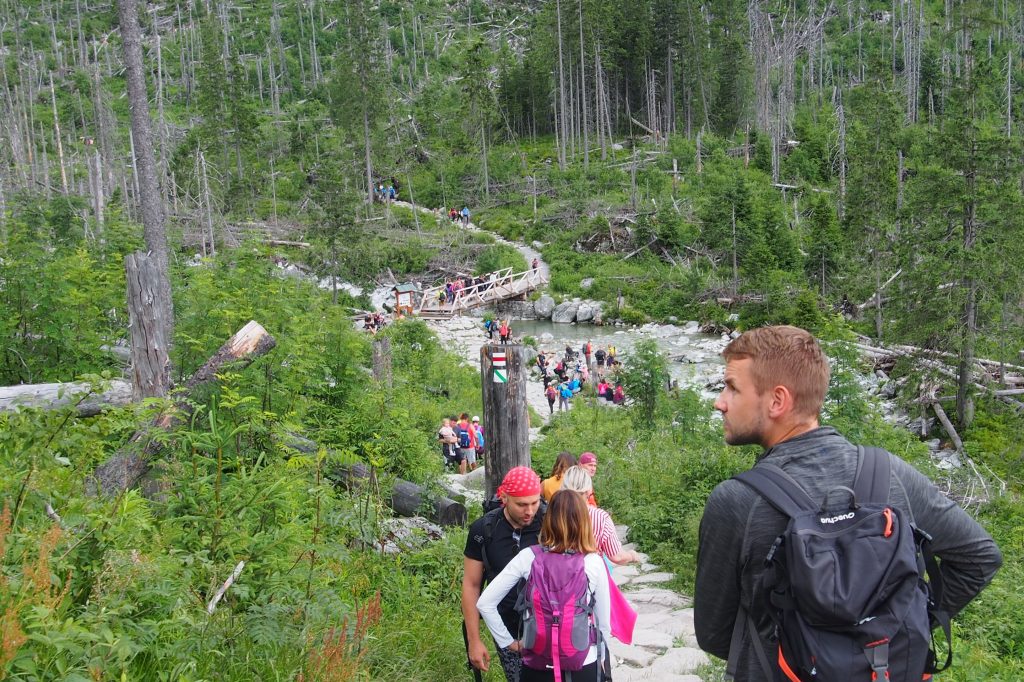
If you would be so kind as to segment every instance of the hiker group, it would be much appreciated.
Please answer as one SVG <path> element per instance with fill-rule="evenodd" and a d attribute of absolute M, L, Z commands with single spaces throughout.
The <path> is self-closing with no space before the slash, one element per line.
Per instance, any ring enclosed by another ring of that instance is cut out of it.
<path fill-rule="evenodd" d="M 440 289 L 437 296 L 439 304 L 443 306 L 453 304 L 460 293 L 466 290 L 473 289 L 479 293 L 487 290 L 494 286 L 497 280 L 497 273 L 492 272 L 475 277 L 471 275 L 461 275 L 454 278 L 446 279 L 444 287 Z"/>
<path fill-rule="evenodd" d="M 591 380 L 591 370 L 593 366 L 597 379 L 595 389 L 598 396 L 616 405 L 623 404 L 626 398 L 624 388 L 618 378 L 618 369 L 621 364 L 617 357 L 617 349 L 612 344 L 605 348 L 594 348 L 592 342 L 586 341 L 578 351 L 567 345 L 563 355 L 548 351 L 541 351 L 536 358 L 537 368 L 544 386 L 544 393 L 549 405 L 549 413 L 553 414 L 556 400 L 560 411 L 569 410 L 572 397 L 582 392 Z"/>
<path fill-rule="evenodd" d="M 386 326 L 387 322 L 383 313 L 377 312 L 367 312 L 363 317 L 364 330 L 374 334 L 378 331 Z"/>
<path fill-rule="evenodd" d="M 458 470 L 461 475 L 477 468 L 478 464 L 483 464 L 485 445 L 484 429 L 480 423 L 480 416 L 473 416 L 470 421 L 469 414 L 464 412 L 458 417 L 447 417 L 442 420 L 442 424 L 437 433 L 437 439 L 440 445 L 443 462 L 447 468 Z"/>
<path fill-rule="evenodd" d="M 397 200 L 398 196 L 398 183 L 394 177 L 386 185 L 381 181 L 374 185 L 374 200 L 381 203 L 388 203 Z"/>
<path fill-rule="evenodd" d="M 509 319 L 494 319 L 489 317 L 484 319 L 484 329 L 487 331 L 489 340 L 493 340 L 495 331 L 497 331 L 500 343 L 507 344 L 512 341 L 512 331 Z"/>
<path fill-rule="evenodd" d="M 988 585 L 1003 561 L 994 540 L 971 516 L 908 463 L 883 449 L 855 445 L 818 420 L 829 382 L 829 363 L 816 340 L 805 330 L 786 326 L 751 329 L 725 348 L 725 387 L 713 406 L 721 413 L 726 444 L 763 447 L 752 469 L 718 484 L 707 499 L 699 530 L 694 606 L 695 637 L 702 650 L 727 661 L 726 678 L 740 682 L 780 681 L 799 682 L 917 682 L 947 668 L 953 659 L 949 621 Z M 611 679 L 610 637 L 629 643 L 636 615 L 610 578 L 610 565 L 638 560 L 635 553 L 622 551 L 608 513 L 598 507 L 592 487 L 598 457 L 562 452 L 544 482 L 530 467 L 513 467 L 504 477 L 495 504 L 470 526 L 465 548 L 462 603 L 468 661 L 478 676 L 491 665 L 491 655 L 479 632 L 481 617 L 490 632 L 507 681 L 586 682 Z M 935 647 L 934 629 L 942 629 L 947 646 Z"/>
<path fill-rule="evenodd" d="M 622 548 L 609 513 L 595 505 L 592 477 L 597 469 L 597 456 L 586 451 L 577 459 L 570 452 L 559 453 L 550 477 L 543 481 L 529 466 L 512 467 L 497 490 L 498 504 L 470 526 L 464 556 L 462 602 L 468 662 L 475 671 L 488 671 L 492 658 L 479 633 L 481 617 L 496 643 L 498 658 L 507 680 L 523 682 L 548 681 L 594 682 L 610 679 L 611 661 L 608 644 L 611 636 L 629 644 L 636 615 L 611 578 L 608 562 L 623 564 L 638 562 L 639 554 Z"/>
<path fill-rule="evenodd" d="M 468 226 L 470 221 L 470 211 L 468 206 L 464 206 L 461 211 L 457 210 L 455 207 L 451 207 L 448 211 L 447 215 L 452 222 L 461 222 L 464 226 Z"/>

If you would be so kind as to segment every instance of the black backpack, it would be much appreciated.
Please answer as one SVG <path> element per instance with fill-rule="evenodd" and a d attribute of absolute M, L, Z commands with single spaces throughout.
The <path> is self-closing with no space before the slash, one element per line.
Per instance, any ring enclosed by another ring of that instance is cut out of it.
<path fill-rule="evenodd" d="M 890 484 L 890 455 L 881 449 L 858 447 L 858 470 L 852 489 L 840 485 L 830 490 L 820 505 L 811 499 L 799 484 L 779 467 L 764 462 L 735 477 L 756 491 L 790 520 L 786 529 L 774 542 L 765 559 L 764 588 L 775 628 L 778 652 L 764 652 L 752 618 L 741 608 L 730 649 L 729 674 L 734 674 L 744 628 L 749 626 L 755 651 L 767 678 L 782 682 L 872 682 L 919 682 L 924 675 L 945 670 L 953 660 L 948 617 L 935 606 L 941 602 L 941 578 L 927 544 L 930 538 L 914 526 L 904 512 L 887 504 Z M 949 648 L 945 665 L 938 669 L 931 630 L 939 624 L 943 628 Z M 834 506 L 841 496 L 845 504 Z"/>

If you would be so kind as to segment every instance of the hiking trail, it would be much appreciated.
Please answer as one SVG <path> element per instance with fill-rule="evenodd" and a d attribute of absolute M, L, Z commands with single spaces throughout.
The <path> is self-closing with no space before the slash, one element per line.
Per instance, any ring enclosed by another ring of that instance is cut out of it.
<path fill-rule="evenodd" d="M 626 645 L 613 638 L 608 645 L 614 658 L 613 675 L 615 682 L 634 682 L 644 680 L 663 682 L 703 682 L 694 671 L 710 662 L 709 657 L 696 646 L 692 599 L 662 586 L 673 579 L 673 574 L 661 571 L 641 552 L 641 563 L 613 567 L 612 578 L 638 613 L 632 645 Z M 455 317 L 447 320 L 427 320 L 428 325 L 446 347 L 454 349 L 467 365 L 478 367 L 480 347 L 489 341 L 478 317 Z M 532 373 L 527 376 L 527 402 L 546 423 L 550 418 L 542 383 L 533 378 Z M 517 249 L 529 263 L 537 258 L 539 270 L 545 281 L 550 281 L 550 269 L 536 250 L 527 245 L 492 235 L 497 242 L 507 244 Z M 628 542 L 628 526 L 619 525 L 615 528 L 626 550 L 636 550 L 635 544 Z M 396 200 L 394 204 L 429 215 L 437 215 L 434 211 Z M 530 428 L 530 442 L 538 441 L 541 423 Z M 482 231 L 471 222 L 467 226 L 459 222 L 461 228 L 471 231 Z M 465 478 L 455 475 L 448 478 Z"/>
<path fill-rule="evenodd" d="M 695 670 L 710 662 L 709 656 L 698 648 L 695 637 L 692 599 L 664 587 L 674 576 L 649 563 L 647 556 L 641 552 L 641 563 L 613 567 L 612 578 L 638 613 L 632 644 L 626 645 L 613 638 L 609 647 L 614 658 L 612 673 L 615 682 L 635 682 L 641 680 L 664 682 L 702 682 Z M 626 550 L 636 550 L 635 544 L 628 542 L 628 526 L 617 525 L 616 530 Z"/>

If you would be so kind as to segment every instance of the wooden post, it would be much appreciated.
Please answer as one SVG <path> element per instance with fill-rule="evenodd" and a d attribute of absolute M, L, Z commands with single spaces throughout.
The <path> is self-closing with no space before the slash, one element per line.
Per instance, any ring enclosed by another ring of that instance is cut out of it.
<path fill-rule="evenodd" d="M 487 435 L 486 493 L 488 499 L 493 495 L 507 472 L 515 466 L 530 466 L 529 423 L 526 392 L 526 378 L 527 370 L 523 345 L 507 345 L 487 344 L 481 347 L 481 377 L 483 408 L 483 420 Z M 502 352 L 505 358 L 504 367 L 500 359 Z M 496 353 L 500 358 L 495 360 Z"/>
<path fill-rule="evenodd" d="M 375 340 L 372 345 L 372 363 L 374 379 L 385 384 L 389 388 L 393 387 L 392 370 L 392 364 L 391 343 L 389 338 L 381 338 Z"/>
<path fill-rule="evenodd" d="M 161 285 L 159 266 L 152 254 L 137 252 L 125 256 L 130 336 L 131 342 L 131 364 L 133 399 L 138 400 L 148 397 L 162 397 L 166 395 L 170 385 L 170 365 L 165 331 L 168 327 L 163 318 L 166 309 L 161 305 L 158 290 Z"/>

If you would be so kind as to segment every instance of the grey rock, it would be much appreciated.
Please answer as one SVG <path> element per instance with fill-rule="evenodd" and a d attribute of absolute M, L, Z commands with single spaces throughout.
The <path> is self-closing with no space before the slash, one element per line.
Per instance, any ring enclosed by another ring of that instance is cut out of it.
<path fill-rule="evenodd" d="M 662 583 L 670 581 L 675 576 L 671 573 L 663 572 L 654 572 L 640 575 L 632 579 L 632 584 Z"/>
<path fill-rule="evenodd" d="M 936 439 L 932 439 L 926 442 L 927 447 L 934 452 L 941 450 L 941 440 L 937 438 Z"/>
<path fill-rule="evenodd" d="M 935 461 L 936 467 L 942 470 L 951 470 L 960 468 L 962 464 L 956 452 L 952 450 L 945 449 L 934 453 L 932 456 Z"/>
<path fill-rule="evenodd" d="M 556 306 L 552 312 L 551 317 L 552 322 L 566 324 L 571 323 L 575 321 L 577 312 L 580 304 L 576 302 L 566 302 Z"/>
<path fill-rule="evenodd" d="M 593 321 L 594 317 L 600 310 L 600 304 L 595 302 L 585 301 L 580 303 L 576 316 L 576 322 L 588 322 Z"/>
<path fill-rule="evenodd" d="M 677 316 L 672 315 L 667 317 L 667 321 L 670 323 L 674 324 L 678 323 L 679 320 Z"/>
<path fill-rule="evenodd" d="M 696 333 L 700 328 L 700 324 L 696 321 L 690 320 L 685 323 L 683 331 L 686 333 Z"/>
<path fill-rule="evenodd" d="M 539 319 L 549 319 L 551 316 L 556 306 L 553 297 L 546 295 L 542 295 L 538 300 L 534 302 L 534 314 Z"/>
<path fill-rule="evenodd" d="M 532 240 L 531 245 L 534 249 L 539 251 L 543 249 L 544 245 L 542 242 L 538 241 L 533 241 Z"/>
<path fill-rule="evenodd" d="M 701 650 L 688 647 L 684 647 L 670 650 L 652 664 L 652 679 L 666 679 L 665 676 L 675 674 L 688 674 L 693 672 L 701 666 L 710 662 L 708 656 Z"/>
<path fill-rule="evenodd" d="M 633 646 L 650 647 L 668 649 L 672 648 L 674 643 L 674 638 L 670 635 L 661 630 L 636 628 L 633 634 Z"/>
<path fill-rule="evenodd" d="M 643 668 L 649 667 L 656 658 L 656 654 L 645 650 L 637 646 L 627 645 L 620 642 L 616 639 L 612 638 L 608 642 L 609 649 L 615 658 Z"/>
<path fill-rule="evenodd" d="M 586 290 L 592 287 L 594 283 L 594 278 L 585 278 L 580 281 L 579 287 L 584 290 Z"/>
<path fill-rule="evenodd" d="M 552 333 L 545 332 L 538 337 L 538 341 L 542 344 L 549 344 L 554 342 L 554 337 Z"/>

